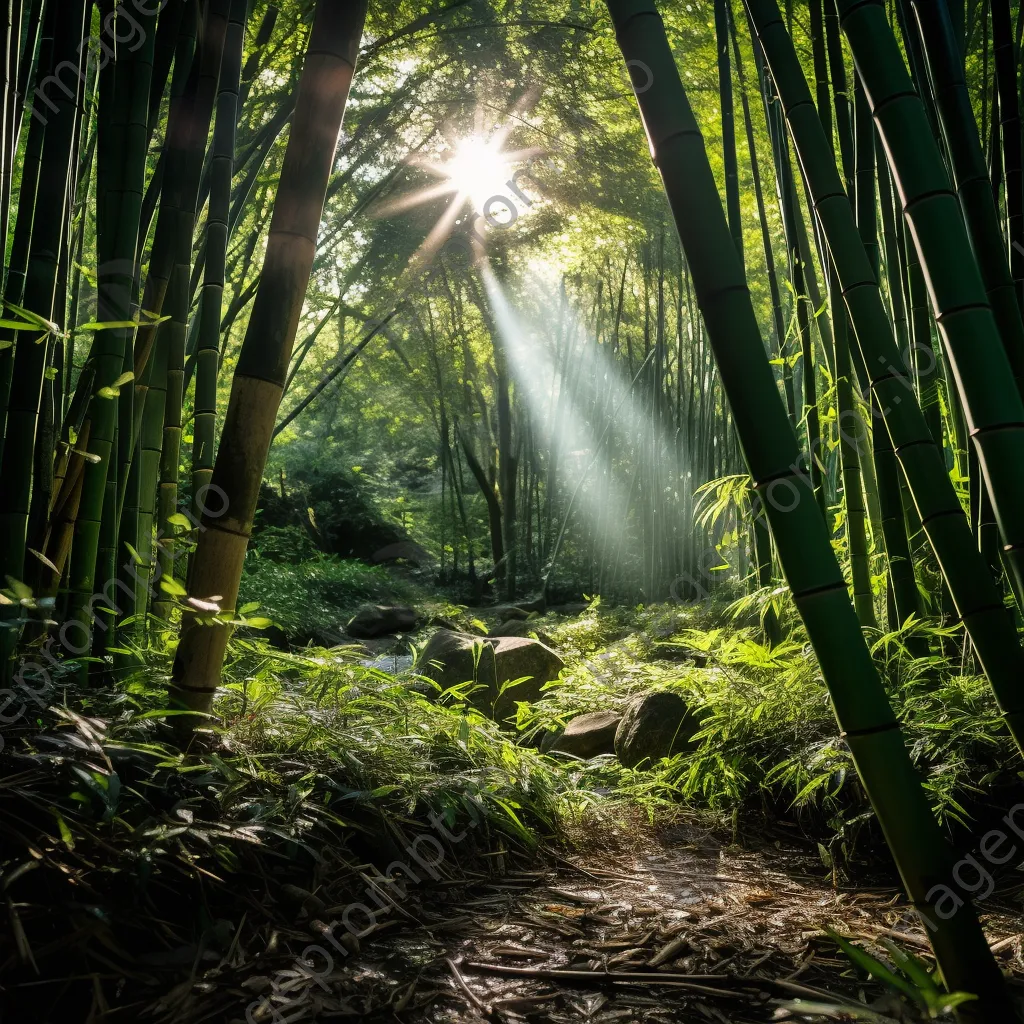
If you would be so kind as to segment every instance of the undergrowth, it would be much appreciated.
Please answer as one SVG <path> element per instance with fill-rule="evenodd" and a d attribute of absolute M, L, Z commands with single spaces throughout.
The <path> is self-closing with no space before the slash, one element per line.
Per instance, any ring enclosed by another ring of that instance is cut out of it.
<path fill-rule="evenodd" d="M 409 862 L 418 837 L 430 836 L 444 847 L 437 875 L 456 880 L 467 870 L 489 873 L 528 855 L 555 830 L 557 791 L 551 765 L 537 752 L 517 745 L 488 720 L 432 703 L 384 673 L 363 667 L 351 648 L 291 657 L 253 640 L 231 643 L 231 678 L 217 709 L 224 723 L 218 748 L 204 754 L 183 755 L 173 747 L 162 675 L 168 663 L 165 651 L 148 651 L 149 664 L 114 687 L 81 686 L 71 670 L 55 680 L 58 705 L 7 730 L 0 760 L 0 879 L 11 927 L 0 934 L 0 975 L 30 966 L 35 980 L 26 986 L 12 976 L 7 1008 L 24 1011 L 21 1019 L 88 1019 L 97 1009 L 92 976 L 125 978 L 114 1005 L 126 1016 L 161 995 L 159 1019 L 196 1021 L 203 987 L 177 986 L 183 971 L 202 974 L 203 961 L 241 962 L 273 946 L 294 959 L 313 940 L 308 921 L 332 907 L 336 917 L 365 889 L 365 876 L 387 875 L 391 864 Z"/>
<path fill-rule="evenodd" d="M 829 696 L 804 633 L 793 623 L 789 638 L 769 648 L 758 625 L 737 625 L 735 619 L 758 622 L 756 603 L 746 602 L 735 608 L 643 608 L 604 616 L 595 609 L 575 621 L 560 625 L 537 620 L 569 661 L 561 681 L 548 687 L 542 700 L 521 709 L 518 724 L 525 736 L 535 738 L 564 726 L 574 715 L 597 710 L 621 711 L 638 695 L 662 688 L 679 694 L 702 720 L 695 748 L 638 771 L 625 768 L 610 756 L 580 762 L 559 754 L 574 784 L 584 792 L 607 792 L 643 808 L 652 816 L 681 802 L 725 812 L 752 808 L 797 819 L 807 832 L 824 840 L 823 859 L 833 868 L 854 857 L 856 835 L 873 817 L 834 717 Z M 982 810 L 980 794 L 1018 785 L 1020 776 L 1017 756 L 984 677 L 967 670 L 954 654 L 962 636 L 957 628 L 911 623 L 899 632 L 870 634 L 872 651 L 938 816 L 954 829 Z M 927 645 L 928 657 L 912 657 L 915 641 Z"/>
<path fill-rule="evenodd" d="M 295 563 L 278 560 L 275 550 L 254 547 L 249 550 L 241 582 L 240 603 L 259 604 L 260 615 L 271 619 L 289 639 L 301 645 L 311 642 L 318 645 L 331 646 L 337 643 L 346 621 L 361 603 L 406 600 L 411 589 L 400 579 L 383 567 L 369 565 L 356 559 L 342 559 L 329 555 L 315 554 Z"/>
<path fill-rule="evenodd" d="M 444 875 L 496 871 L 593 818 L 644 813 L 651 821 L 686 804 L 720 813 L 754 809 L 795 817 L 820 843 L 821 858 L 837 879 L 858 856 L 858 835 L 875 827 L 806 639 L 798 628 L 771 649 L 763 641 L 755 605 L 603 608 L 597 600 L 580 616 L 541 615 L 530 620 L 562 653 L 567 667 L 535 705 L 521 705 L 516 731 L 505 731 L 458 700 L 433 701 L 421 681 L 367 667 L 358 648 L 313 649 L 286 655 L 260 640 L 235 638 L 230 645 L 227 684 L 218 700 L 217 749 L 185 755 L 173 745 L 165 686 L 169 652 L 160 634 L 141 667 L 112 686 L 80 683 L 72 663 L 54 678 L 53 705 L 5 729 L 0 764 L 0 880 L 11 926 L 0 940 L 0 972 L 33 963 L 45 984 L 13 990 L 16 1000 L 49 999 L 47 1014 L 85 1020 L 94 973 L 129 978 L 118 998 L 141 1005 L 191 964 L 195 974 L 205 957 L 236 962 L 273 941 L 292 956 L 311 942 L 308 921 L 357 899 L 365 874 L 404 860 L 410 843 L 425 832 L 470 836 L 464 844 L 445 843 Z M 958 631 L 914 624 L 897 633 L 871 634 L 872 649 L 938 814 L 952 826 L 969 821 L 981 794 L 1019 783 L 1017 760 L 984 679 L 956 661 Z M 644 770 L 627 770 L 609 755 L 586 761 L 535 750 L 539 737 L 587 710 L 622 710 L 637 695 L 659 689 L 676 691 L 702 719 L 695 747 Z M 324 560 L 326 578 L 368 597 L 378 573 Z M 289 568 L 276 562 L 266 577 L 296 607 L 295 584 L 279 577 Z M 452 605 L 440 611 L 481 632 L 486 624 Z M 191 1020 L 191 1003 L 164 1005 L 167 1020 Z M 914 637 L 931 651 L 927 657 L 911 657 Z M 181 990 L 185 1001 L 202 992 L 190 983 Z M 261 611 L 277 619 L 282 613 L 268 600 Z"/>

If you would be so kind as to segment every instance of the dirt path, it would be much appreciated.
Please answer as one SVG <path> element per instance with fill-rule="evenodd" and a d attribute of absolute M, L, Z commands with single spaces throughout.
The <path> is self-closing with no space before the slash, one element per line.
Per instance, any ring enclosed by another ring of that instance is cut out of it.
<path fill-rule="evenodd" d="M 288 991 L 264 993 L 278 1015 L 266 1008 L 252 1014 L 252 1022 L 359 1018 L 426 1024 L 478 1021 L 623 1022 L 757 1022 L 806 1019 L 810 1003 L 852 1004 L 896 1016 L 901 1011 L 878 986 L 860 986 L 846 959 L 821 932 L 829 924 L 883 956 L 874 940 L 891 935 L 906 949 L 928 956 L 924 933 L 912 922 L 895 888 L 834 890 L 823 876 L 820 860 L 784 841 L 763 841 L 755 850 L 726 845 L 693 825 L 676 826 L 629 849 L 593 851 L 570 860 L 558 858 L 549 867 L 492 880 L 438 886 L 388 920 L 354 957 L 316 984 L 298 973 Z M 988 932 L 1005 968 L 1022 978 L 1020 921 L 1002 892 L 986 902 Z"/>

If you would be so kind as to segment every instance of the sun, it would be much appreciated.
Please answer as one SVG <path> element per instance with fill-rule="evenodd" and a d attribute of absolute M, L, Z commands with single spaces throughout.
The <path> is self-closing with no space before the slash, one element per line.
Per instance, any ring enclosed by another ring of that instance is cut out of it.
<path fill-rule="evenodd" d="M 440 166 L 444 174 L 451 183 L 454 191 L 468 198 L 477 213 L 485 212 L 485 206 L 492 197 L 504 197 L 509 191 L 506 183 L 511 175 L 511 164 L 506 153 L 502 151 L 502 138 L 487 139 L 481 136 L 468 136 L 455 145 L 452 155 Z"/>
<path fill-rule="evenodd" d="M 425 171 L 438 180 L 413 192 L 387 200 L 374 207 L 375 217 L 393 216 L 421 205 L 445 199 L 445 209 L 410 261 L 409 268 L 421 268 L 430 260 L 464 218 L 477 225 L 482 214 L 491 226 L 512 224 L 532 209 L 533 201 L 520 201 L 523 195 L 516 183 L 515 167 L 541 155 L 544 151 L 536 146 L 512 151 L 504 148 L 512 128 L 500 127 L 485 134 L 481 129 L 450 143 L 433 158 L 417 155 L 406 162 Z M 467 217 L 467 206 L 472 211 Z"/>
<path fill-rule="evenodd" d="M 390 216 L 442 197 L 451 197 L 446 216 L 450 217 L 449 229 L 468 204 L 477 216 L 488 213 L 500 219 L 507 216 L 515 201 L 516 187 L 513 178 L 515 166 L 541 153 L 537 147 L 513 151 L 504 149 L 509 132 L 507 127 L 486 135 L 479 132 L 465 136 L 450 144 L 433 159 L 419 157 L 408 162 L 425 170 L 438 180 L 433 184 L 381 204 L 376 210 L 376 216 Z M 515 211 L 518 216 L 530 208 L 525 205 Z"/>

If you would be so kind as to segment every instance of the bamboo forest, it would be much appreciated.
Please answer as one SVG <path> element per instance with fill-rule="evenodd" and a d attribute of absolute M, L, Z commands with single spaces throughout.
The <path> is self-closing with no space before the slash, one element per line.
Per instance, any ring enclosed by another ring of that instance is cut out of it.
<path fill-rule="evenodd" d="M 769 1024 L 781 1022 L 1024 1024 L 1024 3 L 1017 0 L 0 0 L 0 1024 L 280 1024 L 357 1019 L 408 1024 Z"/>

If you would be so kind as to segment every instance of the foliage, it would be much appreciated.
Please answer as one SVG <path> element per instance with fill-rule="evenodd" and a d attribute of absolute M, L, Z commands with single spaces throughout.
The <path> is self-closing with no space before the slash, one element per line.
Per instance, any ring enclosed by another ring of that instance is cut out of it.
<path fill-rule="evenodd" d="M 230 653 L 235 679 L 217 706 L 219 746 L 207 753 L 182 754 L 174 749 L 160 673 L 167 651 L 148 650 L 146 666 L 126 679 L 118 692 L 77 686 L 73 671 L 60 680 L 63 704 L 5 733 L 0 792 L 0 864 L 12 926 L 0 939 L 0 958 L 9 968 L 29 959 L 43 979 L 111 970 L 128 981 L 117 998 L 128 1003 L 156 983 L 169 992 L 184 969 L 168 948 L 265 947 L 281 921 L 294 919 L 293 900 L 328 898 L 343 906 L 362 895 L 359 865 L 385 872 L 419 834 L 444 838 L 443 876 L 455 880 L 493 853 L 522 858 L 555 829 L 559 799 L 551 766 L 477 715 L 439 706 L 388 675 L 364 668 L 350 650 L 316 651 L 299 657 L 284 655 L 257 641 L 235 640 Z M 68 1019 L 80 1019 L 93 989 L 74 980 L 59 986 Z M 310 939 L 292 928 L 283 942 L 295 958 Z M 433 814 L 450 835 L 468 837 L 457 845 L 432 825 Z M 261 894 L 256 902 L 239 897 L 244 891 Z"/>
<path fill-rule="evenodd" d="M 674 756 L 645 771 L 631 771 L 606 758 L 572 765 L 572 772 L 583 791 L 606 790 L 647 807 L 652 816 L 682 801 L 720 811 L 758 808 L 771 814 L 796 815 L 808 832 L 821 836 L 824 865 L 840 875 L 854 855 L 858 834 L 872 819 L 847 748 L 838 731 L 827 692 L 801 631 L 771 648 L 765 645 L 757 628 L 735 626 L 727 607 L 667 606 L 589 613 L 562 625 L 539 619 L 536 626 L 550 634 L 568 658 L 569 668 L 559 684 L 549 686 L 544 699 L 522 712 L 518 725 L 528 739 L 562 727 L 575 715 L 598 710 L 621 710 L 635 697 L 659 688 L 677 692 L 702 719 L 698 749 Z M 872 647 L 937 814 L 942 820 L 966 826 L 985 791 L 1018 783 L 1011 744 L 983 676 L 958 671 L 942 648 L 963 633 L 916 622 L 895 633 L 875 633 Z M 913 657 L 907 645 L 909 637 L 925 638 L 932 652 L 925 658 Z M 702 619 L 702 628 L 687 624 Z"/>
<path fill-rule="evenodd" d="M 349 560 L 318 554 L 300 561 L 281 561 L 281 550 L 296 546 L 297 533 L 280 531 L 268 538 L 268 547 L 264 550 L 262 543 L 248 552 L 240 593 L 241 604 L 258 603 L 260 615 L 271 619 L 294 641 L 304 643 L 310 640 L 329 646 L 337 643 L 336 637 L 359 604 L 369 601 L 379 602 L 401 599 L 408 589 L 383 567 L 370 566 L 358 560 Z"/>
<path fill-rule="evenodd" d="M 829 928 L 828 934 L 857 968 L 862 972 L 886 984 L 890 989 L 904 997 L 929 1021 L 952 1013 L 962 1004 L 977 998 L 974 994 L 960 992 L 948 993 L 937 976 L 937 972 L 913 954 L 902 949 L 890 939 L 884 937 L 879 940 L 892 958 L 893 964 L 889 966 Z"/>

